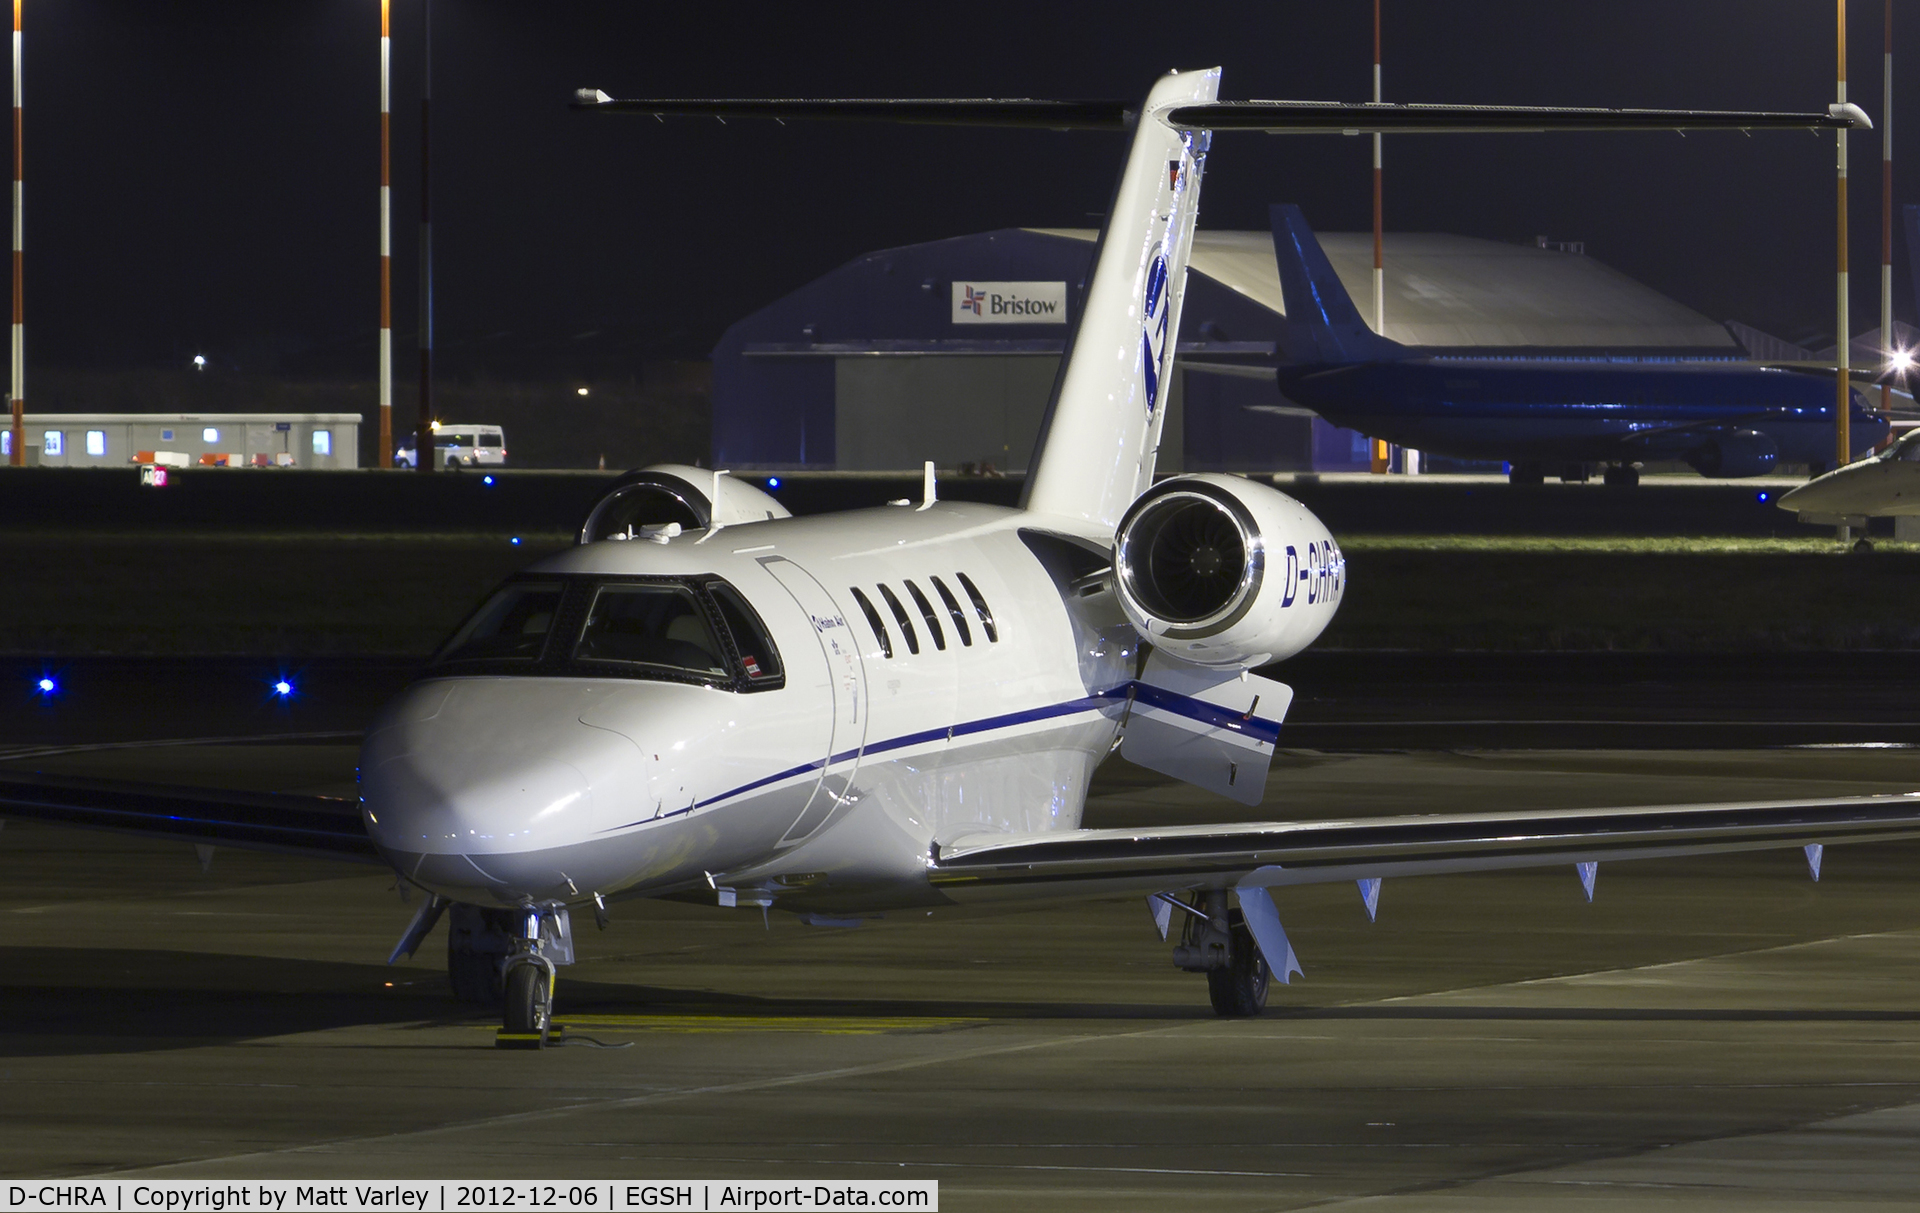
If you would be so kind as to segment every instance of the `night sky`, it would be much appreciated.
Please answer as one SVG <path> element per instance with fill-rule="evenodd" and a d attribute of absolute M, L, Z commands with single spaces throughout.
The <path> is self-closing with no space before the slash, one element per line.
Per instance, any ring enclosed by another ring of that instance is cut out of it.
<path fill-rule="evenodd" d="M 1163 68 L 1224 65 L 1223 97 L 1366 100 L 1370 77 L 1370 6 L 1364 2 L 1057 6 L 1010 4 L 737 6 L 435 0 L 434 133 L 438 326 L 442 374 L 536 378 L 605 375 L 623 360 L 704 357 L 726 324 L 863 251 L 1006 226 L 1092 226 L 1108 200 L 1123 145 L 1117 134 L 657 122 L 567 109 L 574 87 L 599 87 L 616 96 L 928 96 L 1139 97 Z M 195 352 L 247 373 L 330 378 L 371 376 L 376 318 L 378 0 L 212 4 L 26 0 L 26 132 L 29 402 L 33 367 L 102 370 L 182 366 Z M 1832 137 L 1779 134 L 1406 137 L 1387 141 L 1387 228 L 1585 240 L 1590 254 L 1703 312 L 1806 342 L 1832 334 Z M 1821 3 L 1432 4 L 1385 0 L 1386 99 L 1451 102 L 1816 110 L 1833 96 L 1833 6 Z M 1296 201 L 1322 231 L 1370 225 L 1367 140 L 1242 134 L 1217 137 L 1202 205 L 1203 228 L 1264 228 L 1269 202 Z M 395 0 L 394 105 L 396 368 L 411 373 L 416 310 L 420 0 Z M 1880 134 L 1853 142 L 1855 330 L 1878 324 Z M 1881 7 L 1854 3 L 1851 97 L 1881 120 Z M 1920 11 L 1907 10 L 1896 49 L 1906 65 L 1896 107 L 1912 113 L 1920 79 Z M 1909 187 L 1895 201 L 1920 200 L 1920 152 L 1897 121 Z M 1903 246 L 1896 244 L 1898 315 L 1914 320 Z"/>

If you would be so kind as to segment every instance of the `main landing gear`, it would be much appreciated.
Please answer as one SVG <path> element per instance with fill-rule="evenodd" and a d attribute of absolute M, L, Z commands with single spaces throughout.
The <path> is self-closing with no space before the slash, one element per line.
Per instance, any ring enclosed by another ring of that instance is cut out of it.
<path fill-rule="evenodd" d="M 1639 469 L 1637 465 L 1629 463 L 1608 465 L 1603 474 L 1603 483 L 1608 486 L 1617 487 L 1635 487 L 1639 482 Z"/>
<path fill-rule="evenodd" d="M 1266 1005 L 1271 975 L 1266 958 L 1262 955 L 1240 909 L 1229 908 L 1226 890 L 1205 890 L 1196 904 L 1179 903 L 1187 912 L 1180 943 L 1174 951 L 1174 965 L 1185 970 L 1206 973 L 1210 1000 L 1215 1014 L 1222 1017 L 1249 1017 L 1259 1015 Z"/>
<path fill-rule="evenodd" d="M 554 1041 L 561 1033 L 550 1021 L 558 966 L 574 962 L 569 913 L 564 903 L 548 902 L 512 908 L 487 908 L 457 904 L 452 909 L 448 948 L 448 975 L 455 997 L 466 1003 L 502 1008 L 502 1026 L 496 1036 L 497 1048 L 539 1049 Z"/>

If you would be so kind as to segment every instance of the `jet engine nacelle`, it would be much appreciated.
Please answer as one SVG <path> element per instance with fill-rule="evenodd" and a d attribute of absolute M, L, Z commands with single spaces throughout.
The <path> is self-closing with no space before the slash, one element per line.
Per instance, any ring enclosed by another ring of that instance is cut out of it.
<path fill-rule="evenodd" d="M 1764 433 L 1749 429 L 1723 433 L 1686 455 L 1687 462 L 1706 478 L 1738 478 L 1765 474 L 1774 470 L 1779 450 L 1773 439 Z"/>
<path fill-rule="evenodd" d="M 1345 589 L 1344 556 L 1324 525 L 1299 502 L 1271 487 L 1233 476 L 1203 473 L 1162 480 L 1138 498 L 1120 520 L 1115 539 L 1116 591 L 1131 625 L 1157 649 L 1180 660 L 1204 666 L 1251 668 L 1298 653 L 1318 637 L 1333 617 Z"/>
<path fill-rule="evenodd" d="M 595 505 L 580 529 L 579 542 L 585 544 L 606 539 L 639 539 L 672 525 L 688 530 L 791 517 L 787 509 L 777 500 L 751 485 L 711 470 L 675 464 L 657 464 L 626 473 Z"/>

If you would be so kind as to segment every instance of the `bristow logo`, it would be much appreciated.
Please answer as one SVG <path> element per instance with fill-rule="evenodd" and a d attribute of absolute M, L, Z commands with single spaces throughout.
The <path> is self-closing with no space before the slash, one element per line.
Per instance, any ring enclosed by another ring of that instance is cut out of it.
<path fill-rule="evenodd" d="M 960 305 L 962 308 L 971 310 L 975 316 L 982 315 L 982 307 L 987 298 L 986 293 L 976 292 L 972 285 L 966 285 L 964 297 Z"/>
<path fill-rule="evenodd" d="M 1157 404 L 1160 377 L 1169 331 L 1171 304 L 1168 294 L 1168 272 L 1164 254 L 1157 254 L 1149 271 L 1145 295 L 1142 345 L 1147 414 L 1151 418 Z"/>

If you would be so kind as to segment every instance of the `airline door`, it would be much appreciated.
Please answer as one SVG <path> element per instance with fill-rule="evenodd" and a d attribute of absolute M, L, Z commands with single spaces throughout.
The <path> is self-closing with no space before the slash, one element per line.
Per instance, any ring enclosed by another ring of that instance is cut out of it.
<path fill-rule="evenodd" d="M 823 775 L 802 811 L 782 840 L 782 845 L 793 845 L 818 832 L 844 803 L 860 759 L 869 714 L 863 664 L 857 643 L 844 613 L 822 584 L 804 569 L 782 556 L 760 557 L 760 563 L 786 588 L 809 618 L 827 664 L 832 705 L 832 728 Z"/>

